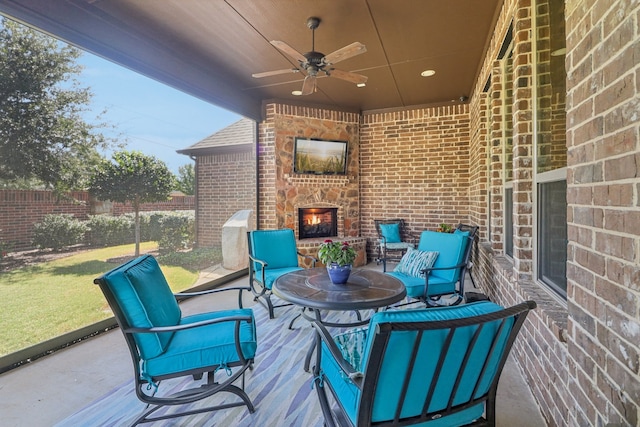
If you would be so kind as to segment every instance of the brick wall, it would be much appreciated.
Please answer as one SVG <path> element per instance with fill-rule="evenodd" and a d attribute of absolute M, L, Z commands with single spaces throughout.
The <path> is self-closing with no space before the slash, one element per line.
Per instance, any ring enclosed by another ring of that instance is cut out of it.
<path fill-rule="evenodd" d="M 57 198 L 55 194 L 49 191 L 25 190 L 0 190 L 0 236 L 4 242 L 10 243 L 13 250 L 21 250 L 34 249 L 31 243 L 32 237 L 33 224 L 38 223 L 48 214 L 70 214 L 81 220 L 87 219 L 90 214 L 101 213 L 108 213 L 119 215 L 132 211 L 130 204 L 100 202 L 90 199 L 88 192 L 75 192 L 67 194 L 67 198 L 61 199 Z M 141 211 L 157 211 L 194 210 L 194 196 L 177 196 L 166 202 L 142 204 Z"/>
<path fill-rule="evenodd" d="M 374 258 L 375 219 L 394 218 L 404 218 L 410 232 L 418 233 L 425 229 L 434 229 L 442 222 L 453 224 L 468 221 L 470 188 L 469 142 L 470 138 L 468 105 L 452 105 L 395 112 L 368 114 L 363 115 L 360 138 L 361 234 L 369 238 L 369 258 Z"/>
<path fill-rule="evenodd" d="M 543 47 L 547 36 L 560 28 L 547 16 L 550 8 L 558 7 L 558 2 L 511 0 L 505 2 L 470 104 L 471 111 L 480 112 L 488 98 L 489 107 L 487 111 L 490 178 L 489 212 L 491 235 L 479 247 L 474 268 L 477 281 L 494 301 L 507 306 L 527 298 L 535 300 L 539 306 L 529 317 L 514 348 L 516 359 L 550 426 L 639 426 L 640 389 L 640 139 L 638 127 L 640 104 L 640 68 L 638 59 L 640 6 L 637 2 L 568 0 L 565 6 L 567 51 L 566 64 L 567 117 L 565 123 L 556 115 L 537 114 L 538 172 L 553 169 L 567 158 L 568 244 L 568 302 L 563 304 L 533 280 L 533 209 L 534 193 L 533 178 L 534 92 L 532 45 L 534 11 L 542 16 L 535 34 Z M 507 124 L 499 120 L 505 106 L 500 95 L 508 89 L 508 78 L 495 58 L 511 21 L 514 29 L 514 79 L 513 106 L 514 258 L 505 258 L 503 244 L 504 208 L 502 200 L 503 158 L 502 143 Z M 547 49 L 536 60 L 539 74 L 537 91 L 544 108 L 563 110 L 562 100 L 555 92 L 564 90 L 564 82 L 551 82 L 546 72 L 554 47 L 548 44 Z M 565 127 L 568 152 L 546 149 L 563 135 Z M 472 113 L 471 135 L 481 134 L 483 120 Z M 487 95 L 481 95 L 489 77 L 491 85 Z M 476 147 L 472 138 L 471 158 Z"/>
<path fill-rule="evenodd" d="M 250 229 L 255 228 L 256 194 L 255 150 L 251 149 L 250 151 L 235 153 L 226 153 L 197 156 L 196 165 L 196 170 L 198 186 L 197 196 L 197 222 L 196 238 L 198 247 L 211 247 L 219 245 L 221 241 L 222 227 L 231 216 L 238 211 L 247 209 L 252 210 L 254 214 L 251 218 Z"/>
<path fill-rule="evenodd" d="M 640 3 L 628 1 L 567 0 L 565 9 L 567 41 L 567 81 L 568 211 L 569 242 L 567 271 L 569 320 L 568 335 L 570 377 L 568 383 L 575 401 L 571 401 L 570 423 L 574 425 L 640 425 L 640 200 L 640 139 L 639 135 L 640 87 Z"/>

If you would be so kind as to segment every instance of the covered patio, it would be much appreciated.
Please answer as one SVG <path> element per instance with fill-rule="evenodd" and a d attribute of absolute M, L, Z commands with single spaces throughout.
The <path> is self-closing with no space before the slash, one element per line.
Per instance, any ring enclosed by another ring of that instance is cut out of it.
<path fill-rule="evenodd" d="M 547 425 L 592 426 L 608 425 L 637 426 L 640 422 L 640 122 L 639 3 L 622 0 L 389 1 L 380 0 L 338 1 L 186 1 L 144 2 L 134 0 L 49 2 L 0 0 L 2 13 L 187 92 L 238 113 L 255 122 L 255 139 L 246 154 L 222 152 L 236 163 L 254 165 L 255 195 L 246 204 L 228 209 L 253 209 L 257 228 L 296 228 L 296 209 L 312 200 L 342 209 L 341 235 L 367 239 L 367 250 L 372 260 L 376 218 L 403 218 L 413 232 L 461 222 L 480 226 L 480 238 L 474 249 L 474 277 L 479 289 L 504 307 L 530 298 L 539 304 L 525 324 L 512 352 L 515 372 L 521 375 Z M 364 87 L 322 74 L 316 81 L 315 92 L 299 96 L 310 70 L 269 42 L 281 40 L 303 53 L 311 44 L 311 33 L 304 22 L 314 15 L 322 20 L 316 32 L 316 46 L 328 53 L 357 41 L 368 50 L 339 64 L 342 71 L 368 77 Z M 349 141 L 348 164 L 345 175 L 319 176 L 296 174 L 291 161 L 295 137 Z M 199 188 L 229 179 L 229 171 L 212 165 L 198 168 Z M 54 356 L 5 375 L 3 380 L 33 369 L 69 369 Z M 251 74 L 285 69 L 298 70 L 256 79 Z M 102 353 L 107 366 L 116 366 L 117 351 Z M 212 203 L 199 198 L 199 211 Z M 54 394 L 64 397 L 60 382 Z M 96 387 L 90 377 L 84 388 Z M 222 222 L 206 226 L 220 229 Z"/>
<path fill-rule="evenodd" d="M 3 403 L 3 424 L 19 427 L 78 425 L 110 425 L 121 424 L 102 420 L 105 413 L 122 422 L 135 418 L 143 408 L 133 394 L 131 361 L 121 331 L 115 329 L 3 374 L 0 399 Z M 546 424 L 525 381 L 513 360 L 509 360 L 502 375 L 498 390 L 497 427 L 521 426 L 526 427 L 538 427 Z M 274 375 L 273 369 L 260 370 L 260 359 L 266 356 L 258 354 L 258 366 L 247 375 L 246 389 L 250 397 L 256 401 L 256 413 L 250 416 L 245 408 L 238 408 L 229 414 L 230 419 L 238 414 L 247 418 L 239 422 L 227 421 L 235 427 L 290 425 L 283 423 L 289 412 L 289 404 L 274 405 L 260 392 L 267 377 Z M 311 388 L 313 374 L 303 371 L 303 361 L 301 357 L 287 362 L 293 372 L 277 372 L 282 378 L 281 382 L 289 387 L 299 386 L 307 393 L 305 399 L 295 405 L 311 423 L 304 426 L 321 425 L 322 415 L 315 390 Z M 281 310 L 275 319 L 262 318 L 258 324 L 259 338 L 263 328 L 272 331 L 282 327 L 286 341 L 298 336 L 305 343 L 312 338 L 313 331 L 307 322 L 298 320 L 293 331 L 286 329 L 290 319 L 299 310 L 293 307 L 288 310 Z M 194 298 L 180 303 L 186 314 L 234 307 L 235 296 L 226 298 L 207 296 Z M 210 414 L 177 419 L 181 426 L 209 419 Z M 254 302 L 247 291 L 244 300 L 244 305 L 266 315 L 264 307 Z M 246 277 L 230 282 L 227 286 L 246 286 Z M 210 280 L 216 274 L 204 272 L 200 281 Z M 175 425 L 176 420 L 149 425 Z M 364 267 L 381 270 L 381 266 L 371 263 Z M 296 381 L 287 382 L 286 375 L 296 376 Z M 220 400 L 222 396 L 212 396 L 209 401 Z M 202 425 L 220 425 L 213 420 Z"/>

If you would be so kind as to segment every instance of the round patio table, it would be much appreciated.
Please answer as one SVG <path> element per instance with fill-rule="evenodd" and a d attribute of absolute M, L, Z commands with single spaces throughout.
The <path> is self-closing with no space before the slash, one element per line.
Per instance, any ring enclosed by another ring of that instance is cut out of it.
<path fill-rule="evenodd" d="M 402 282 L 391 276 L 371 269 L 353 269 L 346 284 L 337 285 L 332 283 L 325 268 L 313 268 L 294 271 L 281 276 L 274 282 L 272 289 L 273 294 L 282 299 L 302 307 L 302 317 L 308 320 L 313 320 L 306 312 L 312 312 L 315 319 L 330 327 L 349 327 L 363 325 L 369 322 L 369 319 L 362 320 L 358 314 L 358 322 L 338 323 L 322 321 L 321 310 L 344 311 L 356 311 L 370 309 L 375 310 L 389 306 L 402 300 L 406 295 L 406 290 Z M 309 370 L 310 359 L 316 344 L 310 348 L 305 361 L 305 371 Z"/>

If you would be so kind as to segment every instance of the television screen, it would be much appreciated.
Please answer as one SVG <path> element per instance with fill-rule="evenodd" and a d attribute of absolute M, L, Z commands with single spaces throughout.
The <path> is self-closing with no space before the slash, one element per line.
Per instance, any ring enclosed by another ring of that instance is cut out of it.
<path fill-rule="evenodd" d="M 347 141 L 335 141 L 303 138 L 295 137 L 294 154 L 294 172 L 302 174 L 333 175 L 346 174 L 347 168 L 347 150 L 348 146 Z"/>

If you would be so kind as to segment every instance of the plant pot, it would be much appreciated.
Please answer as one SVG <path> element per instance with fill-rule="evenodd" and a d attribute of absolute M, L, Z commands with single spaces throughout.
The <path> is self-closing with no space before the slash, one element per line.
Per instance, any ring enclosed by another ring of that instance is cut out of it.
<path fill-rule="evenodd" d="M 327 265 L 327 271 L 331 281 L 334 284 L 345 284 L 348 280 L 349 276 L 351 272 L 352 266 L 351 264 L 341 266 L 336 263 L 331 263 L 333 264 Z"/>

